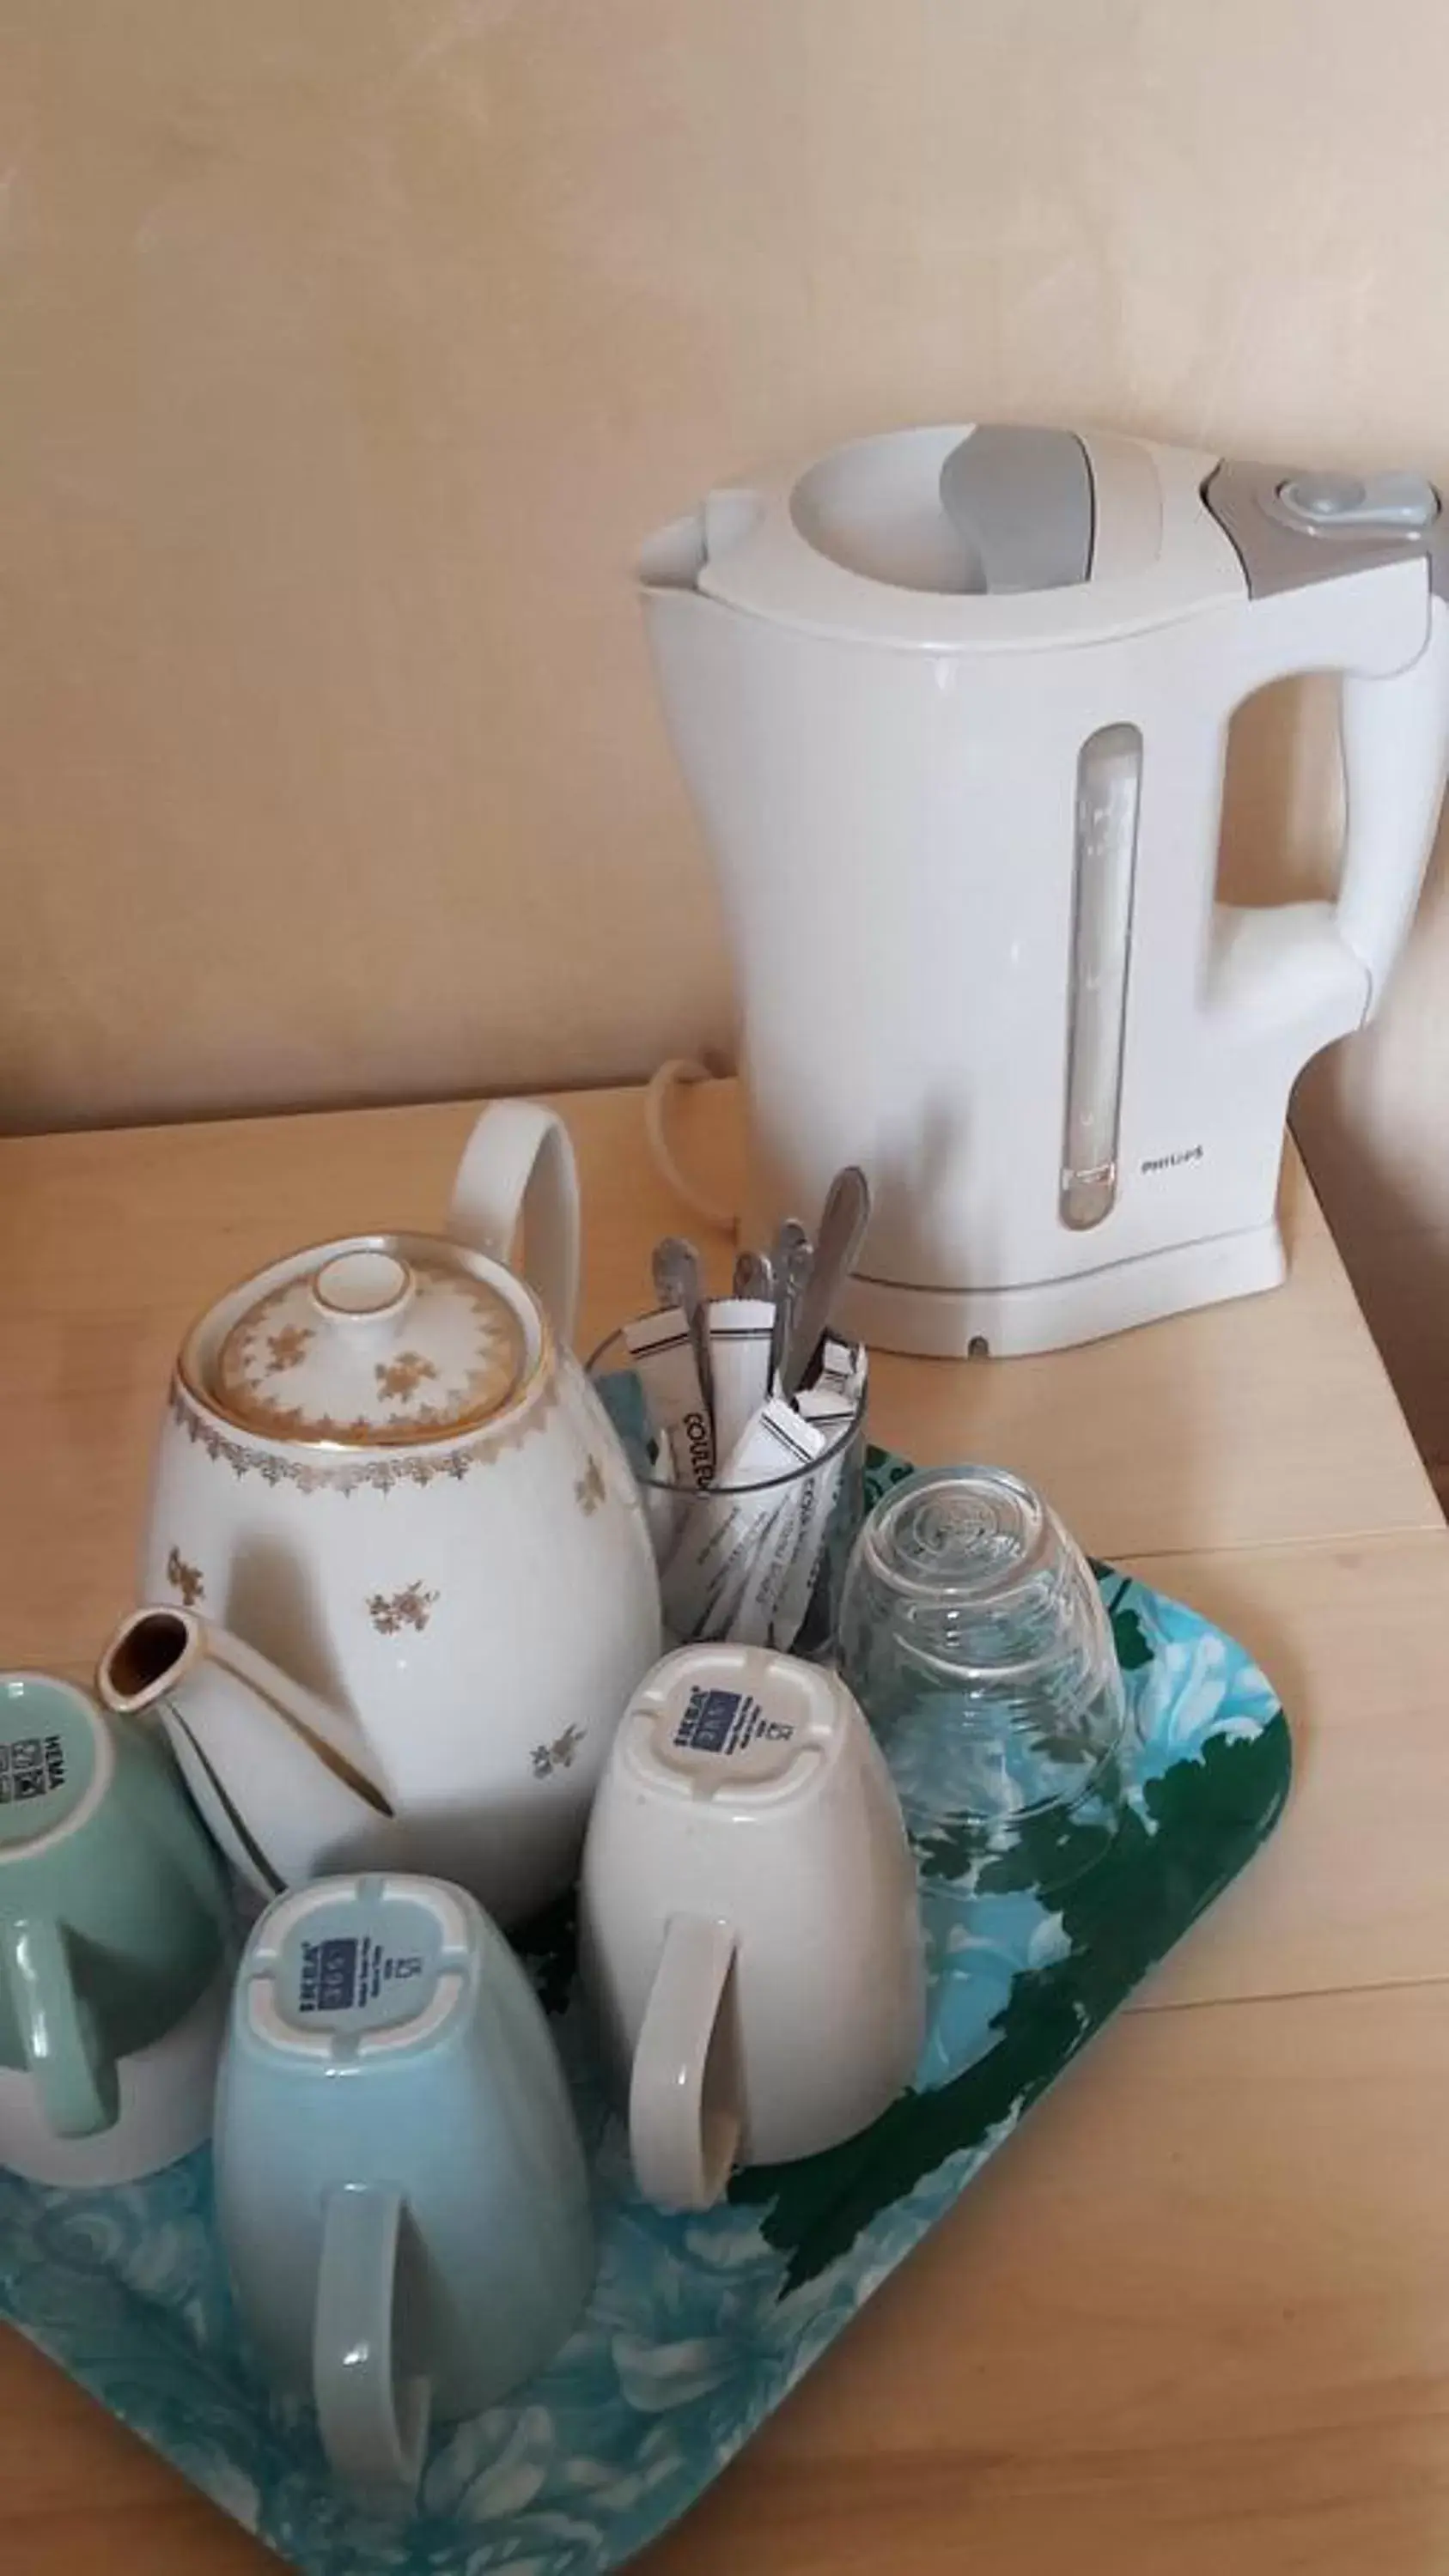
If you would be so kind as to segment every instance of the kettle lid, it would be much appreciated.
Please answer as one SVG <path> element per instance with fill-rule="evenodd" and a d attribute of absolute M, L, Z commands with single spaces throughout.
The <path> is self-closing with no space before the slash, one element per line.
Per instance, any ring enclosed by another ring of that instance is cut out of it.
<path fill-rule="evenodd" d="M 1202 486 L 1219 459 L 1114 433 L 1030 426 L 957 423 L 895 430 L 849 442 L 754 488 L 717 491 L 692 515 L 649 540 L 639 566 L 647 592 L 692 589 L 723 607 L 818 635 L 898 646 L 983 651 L 1090 641 L 1244 595 L 1242 564 L 1203 503 Z"/>
<path fill-rule="evenodd" d="M 525 1291 L 517 1287 L 517 1305 L 500 1284 L 496 1266 L 458 1246 L 426 1237 L 369 1234 L 313 1248 L 274 1265 L 231 1294 L 190 1334 L 180 1368 L 194 1396 L 241 1428 L 282 1442 L 348 1447 L 374 1447 L 443 1440 L 479 1428 L 511 1405 L 540 1353 L 544 1328 Z"/>
<path fill-rule="evenodd" d="M 847 572 L 910 590 L 961 596 L 1061 589 L 1089 579 L 1093 549 L 1093 475 L 1084 441 L 1069 430 L 987 424 L 959 430 L 900 432 L 859 441 L 826 456 L 800 476 L 791 495 L 792 517 L 807 542 Z"/>

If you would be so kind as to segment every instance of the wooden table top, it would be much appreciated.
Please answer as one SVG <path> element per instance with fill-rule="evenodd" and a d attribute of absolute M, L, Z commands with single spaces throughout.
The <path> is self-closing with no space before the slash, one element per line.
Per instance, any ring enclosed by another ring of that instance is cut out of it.
<path fill-rule="evenodd" d="M 1234 1630 L 1275 1680 L 1295 1728 L 1297 1787 L 1274 1843 L 1095 2045 L 680 2529 L 651 2554 L 656 2576 L 777 2576 L 1110 2568 L 1115 2576 L 1443 2574 L 1449 2553 L 1449 1537 L 1303 1172 L 1290 1154 L 1283 1191 L 1292 1270 L 1285 1290 L 1044 1359 L 960 1364 L 882 1357 L 873 1368 L 872 1430 L 923 1461 L 975 1455 L 1007 1462 L 1044 1486 L 1083 1541 Z M 437 1227 L 472 1109 L 453 1105 L 0 1142 L 0 1664 L 38 1663 L 82 1678 L 130 1590 L 150 1451 L 171 1355 L 188 1320 L 226 1285 L 293 1244 L 366 1227 Z M 18 2576 L 94 2576 L 127 2560 L 150 2576 L 240 2576 L 276 2562 L 15 2336 L 0 2333 L 0 2566 Z M 582 1348 L 645 1300 L 649 1244 L 682 1219 L 647 1160 L 637 1091 L 569 1097 L 588 1226 Z M 733 1086 L 716 1084 L 678 1102 L 684 1154 L 728 1196 L 738 1152 Z"/>

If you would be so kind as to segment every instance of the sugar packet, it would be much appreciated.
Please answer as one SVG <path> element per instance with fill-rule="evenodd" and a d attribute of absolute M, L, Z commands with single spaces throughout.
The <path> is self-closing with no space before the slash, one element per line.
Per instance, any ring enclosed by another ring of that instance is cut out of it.
<path fill-rule="evenodd" d="M 798 1513 L 794 1480 L 824 1446 L 824 1436 L 780 1397 L 771 1397 L 755 1413 L 724 1463 L 712 1489 L 688 1502 L 661 1577 L 666 1626 L 679 1638 L 728 1635 L 752 1641 L 738 1622 L 749 1615 L 748 1599 L 768 1533 L 779 1518 L 785 1526 L 775 1535 L 780 1545 Z M 758 1624 L 758 1609 L 749 1624 Z"/>
<path fill-rule="evenodd" d="M 702 1488 L 710 1484 L 715 1466 L 715 1446 L 710 1414 L 701 1390 L 692 1336 L 681 1309 L 661 1309 L 625 1324 L 622 1334 L 635 1366 L 652 1421 L 662 1440 L 667 1464 L 660 1467 L 678 1483 Z"/>

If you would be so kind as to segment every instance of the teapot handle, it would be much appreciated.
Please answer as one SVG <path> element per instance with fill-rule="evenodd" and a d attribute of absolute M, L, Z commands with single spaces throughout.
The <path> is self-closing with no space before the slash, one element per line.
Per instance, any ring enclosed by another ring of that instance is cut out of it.
<path fill-rule="evenodd" d="M 509 1099 L 492 1104 L 477 1119 L 457 1171 L 447 1229 L 454 1240 L 508 1266 L 521 1213 L 523 1220 L 523 1272 L 537 1293 L 562 1344 L 572 1344 L 578 1298 L 580 1217 L 576 1163 L 568 1130 L 556 1114 L 537 1103 Z"/>

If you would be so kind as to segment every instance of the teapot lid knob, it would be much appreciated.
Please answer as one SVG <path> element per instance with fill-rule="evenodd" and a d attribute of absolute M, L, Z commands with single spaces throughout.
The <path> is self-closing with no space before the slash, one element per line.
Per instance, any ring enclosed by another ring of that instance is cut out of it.
<path fill-rule="evenodd" d="M 373 1249 L 355 1249 L 330 1259 L 316 1272 L 311 1283 L 312 1300 L 329 1315 L 373 1320 L 396 1315 L 412 1295 L 416 1282 L 411 1266 L 392 1253 Z"/>

